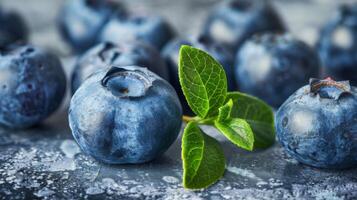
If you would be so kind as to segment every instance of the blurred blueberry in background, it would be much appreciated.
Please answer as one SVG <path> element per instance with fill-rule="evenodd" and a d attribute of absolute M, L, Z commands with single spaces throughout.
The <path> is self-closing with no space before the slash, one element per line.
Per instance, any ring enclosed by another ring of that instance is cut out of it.
<path fill-rule="evenodd" d="M 112 18 L 105 26 L 100 37 L 100 41 L 108 41 L 120 44 L 120 43 L 136 41 L 139 40 L 145 42 L 154 46 L 160 50 L 169 40 L 173 38 L 175 34 L 173 28 L 163 18 L 159 16 L 143 15 L 137 13 L 133 13 L 122 18 L 121 16 Z"/>
<path fill-rule="evenodd" d="M 275 10 L 269 2 L 264 0 L 259 1 L 251 0 L 233 0 L 229 1 L 226 1 L 219 6 L 215 8 L 209 16 L 204 26 L 203 33 L 215 41 L 230 47 L 233 52 L 237 51 L 245 40 L 258 33 L 269 32 L 284 32 L 285 28 L 284 24 Z"/>
<path fill-rule="evenodd" d="M 357 85 L 357 4 L 350 5 L 344 5 L 339 8 L 338 14 L 327 23 L 322 30 L 321 33 L 317 48 L 319 52 L 323 66 L 324 72 L 324 76 L 330 76 L 337 80 L 350 80 L 353 85 Z"/>
<path fill-rule="evenodd" d="M 164 61 L 161 57 L 157 49 L 146 43 L 138 41 L 134 41 L 129 43 L 124 42 L 120 44 L 115 44 L 108 42 L 101 43 L 94 47 L 90 49 L 84 54 L 78 58 L 71 78 L 72 84 L 72 93 L 74 93 L 83 82 L 87 78 L 96 71 L 107 68 L 112 65 L 126 66 L 135 65 L 147 68 L 158 75 L 167 80 L 169 80 L 169 75 L 167 67 Z"/>
<path fill-rule="evenodd" d="M 258 97 L 262 99 L 274 107 L 278 107 L 294 92 L 308 81 L 310 77 L 319 77 L 319 61 L 317 53 L 305 43 L 294 38 L 288 34 L 273 34 L 267 33 L 262 35 L 256 35 L 245 43 L 237 54 L 235 70 L 236 80 L 240 90 Z"/>
<path fill-rule="evenodd" d="M 66 88 L 66 78 L 59 59 L 55 56 L 35 46 L 25 45 L 27 46 L 12 46 L 5 50 L 0 50 L 0 125 L 11 128 L 24 128 L 29 127 L 38 123 L 45 119 L 55 111 L 59 106 L 64 96 Z"/>
<path fill-rule="evenodd" d="M 25 42 L 27 42 L 28 38 L 28 28 L 23 19 L 19 14 L 14 11 L 11 11 L 4 8 L 0 6 L 0 47 L 4 47 L 10 45 L 14 43 Z"/>
<path fill-rule="evenodd" d="M 63 37 L 72 48 L 77 52 L 81 52 L 85 51 L 97 43 L 98 37 L 102 29 L 109 20 L 113 15 L 124 15 L 125 11 L 122 5 L 115 1 L 107 0 L 67 0 L 64 5 L 59 14 L 58 19 L 58 23 L 59 29 Z"/>

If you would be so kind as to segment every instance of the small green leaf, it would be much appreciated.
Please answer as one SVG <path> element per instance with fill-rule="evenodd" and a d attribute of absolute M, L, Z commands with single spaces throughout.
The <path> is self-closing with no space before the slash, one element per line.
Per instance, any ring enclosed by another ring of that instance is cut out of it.
<path fill-rule="evenodd" d="M 250 126 L 246 120 L 238 118 L 231 118 L 231 114 L 233 106 L 233 101 L 229 100 L 225 105 L 220 108 L 219 109 L 219 114 L 215 122 L 215 127 L 233 143 L 239 147 L 252 151 L 254 142 L 254 137 L 253 132 Z"/>
<path fill-rule="evenodd" d="M 218 141 L 202 132 L 197 123 L 193 122 L 189 122 L 184 131 L 182 139 L 182 149 L 183 171 L 183 184 L 185 188 L 194 189 L 198 189 L 205 188 L 213 184 L 223 176 L 225 169 L 225 159 L 223 151 Z"/>
<path fill-rule="evenodd" d="M 254 134 L 254 147 L 261 148 L 266 148 L 274 144 L 275 140 L 274 114 L 271 107 L 261 100 L 255 97 L 245 94 L 237 92 L 231 92 L 227 94 L 226 102 L 233 100 L 233 106 L 231 110 L 231 118 L 238 118 L 245 119 L 249 124 Z"/>
<path fill-rule="evenodd" d="M 202 50 L 185 45 L 183 45 L 180 50 L 179 61 L 179 76 L 181 87 L 188 103 L 193 112 L 197 114 L 199 117 L 204 118 L 217 114 L 218 108 L 223 105 L 226 98 L 227 90 L 227 82 L 226 75 L 222 66 L 211 56 Z"/>
<path fill-rule="evenodd" d="M 215 123 L 215 127 L 233 143 L 239 147 L 251 151 L 253 150 L 254 139 L 254 135 L 252 130 L 248 122 L 243 119 L 235 118 L 222 122 L 216 121 Z"/>
<path fill-rule="evenodd" d="M 219 108 L 219 112 L 218 116 L 216 120 L 219 121 L 224 121 L 230 119 L 232 107 L 233 107 L 233 101 L 230 99 L 225 105 Z"/>

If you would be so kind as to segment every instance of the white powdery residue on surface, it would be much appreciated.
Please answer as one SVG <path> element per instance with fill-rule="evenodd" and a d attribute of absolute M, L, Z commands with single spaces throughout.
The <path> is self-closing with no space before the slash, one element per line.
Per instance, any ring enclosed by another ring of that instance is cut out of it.
<path fill-rule="evenodd" d="M 257 181 L 257 184 L 261 185 L 265 185 L 269 183 L 266 182 L 262 180 L 264 179 L 262 179 L 257 176 L 250 170 L 240 168 L 232 166 L 228 166 L 227 169 L 229 171 L 237 175 L 241 176 Z"/>
<path fill-rule="evenodd" d="M 49 171 L 53 172 L 58 171 L 72 171 L 76 170 L 76 165 L 74 160 L 69 158 L 64 158 L 61 160 L 59 160 L 51 164 Z"/>
<path fill-rule="evenodd" d="M 269 185 L 272 187 L 278 187 L 283 185 L 283 183 L 279 180 L 278 179 L 270 178 L 269 181 Z"/>
<path fill-rule="evenodd" d="M 161 199 L 168 200 L 182 200 L 186 199 L 195 200 L 202 200 L 203 198 L 199 196 L 199 193 L 195 193 L 195 192 L 188 190 L 183 189 L 185 188 L 176 188 L 178 189 L 170 188 L 166 188 L 165 193 L 164 191 L 165 196 Z"/>
<path fill-rule="evenodd" d="M 76 154 L 80 153 L 80 149 L 76 143 L 75 141 L 71 140 L 64 140 L 60 146 L 61 151 L 65 154 L 66 157 L 70 158 L 74 158 Z"/>
<path fill-rule="evenodd" d="M 97 186 L 92 186 L 86 189 L 86 194 L 91 195 L 95 195 L 104 193 L 104 190 Z"/>
<path fill-rule="evenodd" d="M 162 178 L 165 182 L 170 183 L 174 184 L 172 183 L 178 183 L 179 181 L 180 180 L 175 177 L 171 176 L 163 176 L 163 178 Z"/>
<path fill-rule="evenodd" d="M 47 197 L 52 195 L 56 193 L 52 190 L 46 187 L 43 188 L 33 194 L 36 196 L 39 197 Z"/>

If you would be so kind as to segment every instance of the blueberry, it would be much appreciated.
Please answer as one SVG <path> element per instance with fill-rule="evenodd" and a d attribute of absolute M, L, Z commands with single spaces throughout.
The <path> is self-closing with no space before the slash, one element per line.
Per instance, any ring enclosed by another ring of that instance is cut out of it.
<path fill-rule="evenodd" d="M 59 106 L 64 96 L 66 87 L 66 78 L 59 59 L 53 55 L 32 45 L 22 46 L 12 47 L 6 50 L 2 49 L 0 52 L 0 125 L 9 128 L 23 128 L 32 126 L 42 121 L 55 111 Z"/>
<path fill-rule="evenodd" d="M 168 23 L 158 16 L 149 16 L 132 14 L 125 17 L 120 17 L 112 18 L 104 28 L 101 37 L 101 41 L 109 41 L 115 43 L 119 43 L 129 42 L 137 40 L 141 40 L 154 46 L 160 50 L 168 41 L 174 37 L 174 32 Z"/>
<path fill-rule="evenodd" d="M 58 19 L 58 23 L 59 29 L 63 37 L 72 47 L 76 52 L 83 52 L 97 43 L 98 37 L 102 29 L 109 20 L 111 16 L 116 15 L 125 15 L 125 11 L 122 5 L 116 2 L 109 0 L 67 0 L 60 12 Z"/>
<path fill-rule="evenodd" d="M 110 42 L 104 42 L 96 46 L 89 50 L 79 58 L 76 64 L 74 71 L 72 75 L 72 92 L 74 93 L 83 82 L 87 78 L 96 71 L 107 68 L 111 65 L 117 65 L 121 66 L 136 65 L 140 66 L 145 67 L 167 80 L 169 79 L 168 69 L 164 61 L 161 57 L 159 52 L 155 48 L 148 44 L 141 42 L 136 42 L 124 43 L 117 45 Z"/>
<path fill-rule="evenodd" d="M 190 109 L 186 101 L 179 83 L 178 70 L 178 66 L 179 50 L 182 45 L 188 45 L 196 47 L 201 49 L 207 52 L 213 56 L 224 68 L 226 72 L 228 81 L 228 86 L 229 90 L 234 90 L 236 89 L 235 85 L 233 69 L 234 57 L 228 50 L 204 36 L 201 35 L 193 37 L 190 37 L 186 39 L 177 38 L 169 42 L 162 51 L 162 55 L 166 62 L 169 69 L 170 77 L 170 82 L 174 87 L 179 95 L 179 97 L 183 106 L 184 112 L 187 114 L 191 114 Z"/>
<path fill-rule="evenodd" d="M 278 107 L 294 92 L 308 81 L 310 77 L 318 77 L 319 73 L 319 61 L 317 53 L 314 50 L 304 43 L 294 38 L 287 34 L 264 34 L 262 35 L 255 36 L 244 44 L 237 55 L 236 60 L 235 72 L 237 83 L 241 91 L 254 95 L 264 100 L 273 107 Z"/>
<path fill-rule="evenodd" d="M 338 15 L 325 25 L 321 32 L 320 38 L 317 46 L 322 62 L 325 76 L 330 76 L 337 80 L 350 80 L 352 84 L 357 84 L 357 16 L 357 4 L 349 6 L 342 6 L 339 10 Z"/>
<path fill-rule="evenodd" d="M 88 78 L 79 88 L 71 100 L 69 112 L 69 121 L 73 136 L 84 152 L 92 156 L 102 162 L 111 164 L 140 163 L 150 161 L 164 153 L 177 138 L 180 130 L 181 125 L 182 109 L 175 90 L 165 80 L 143 67 L 131 66 L 119 67 L 113 65 L 110 69 L 99 71 Z"/>
<path fill-rule="evenodd" d="M 28 39 L 28 29 L 26 24 L 22 17 L 17 13 L 12 11 L 6 10 L 0 7 L 0 47 L 5 47 L 14 43 L 22 42 L 26 42 Z"/>
<path fill-rule="evenodd" d="M 310 84 L 301 88 L 288 98 L 285 102 L 279 109 L 276 115 L 276 124 L 278 139 L 282 145 L 289 154 L 300 162 L 311 166 L 325 168 L 347 168 L 357 166 L 357 88 L 350 86 L 348 81 L 337 82 L 330 79 L 321 80 L 311 79 Z"/>
<path fill-rule="evenodd" d="M 280 18 L 273 7 L 265 1 L 239 0 L 231 0 L 224 3 L 212 11 L 205 24 L 203 31 L 205 35 L 219 43 L 223 44 L 231 48 L 233 52 L 236 52 L 243 42 L 254 34 L 266 32 L 285 32 L 285 27 Z"/>

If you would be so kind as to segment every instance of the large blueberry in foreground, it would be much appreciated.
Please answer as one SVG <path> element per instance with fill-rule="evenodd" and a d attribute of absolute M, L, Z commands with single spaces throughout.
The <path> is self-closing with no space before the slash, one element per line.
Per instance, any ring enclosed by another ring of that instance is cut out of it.
<path fill-rule="evenodd" d="M 235 70 L 236 80 L 240 90 L 258 97 L 262 99 L 272 106 L 278 107 L 295 91 L 309 81 L 309 77 L 318 77 L 319 73 L 319 60 L 316 52 L 304 43 L 291 37 L 290 35 L 286 34 L 281 35 L 277 34 L 264 34 L 262 35 L 256 36 L 246 42 L 237 54 Z"/>
<path fill-rule="evenodd" d="M 23 128 L 32 126 L 42 121 L 55 111 L 59 106 L 64 96 L 66 87 L 66 82 L 65 75 L 60 62 L 58 58 L 51 54 L 34 46 L 20 46 L 13 49 L 1 50 L 0 53 L 0 125 L 11 128 Z"/>
<path fill-rule="evenodd" d="M 104 26 L 109 20 L 112 15 L 124 15 L 125 12 L 122 6 L 116 2 L 109 0 L 68 0 L 63 7 L 59 15 L 58 20 L 59 29 L 62 35 L 67 42 L 71 45 L 74 50 L 78 52 L 82 52 L 95 45 L 98 39 L 98 36 Z"/>
<path fill-rule="evenodd" d="M 309 85 L 302 87 L 289 98 L 279 109 L 276 116 L 276 125 L 278 138 L 280 142 L 289 154 L 300 162 L 312 166 L 326 168 L 347 168 L 357 166 L 357 88 L 350 86 L 348 81 L 335 82 L 331 79 L 320 80 L 312 79 Z"/>
<path fill-rule="evenodd" d="M 0 47 L 2 47 L 10 45 L 13 43 L 20 42 L 26 42 L 28 38 L 28 29 L 24 21 L 21 16 L 17 13 L 12 11 L 6 10 L 0 7 Z"/>
<path fill-rule="evenodd" d="M 270 3 L 266 1 L 242 0 L 232 0 L 223 3 L 210 14 L 204 26 L 204 34 L 214 40 L 231 48 L 235 52 L 245 40 L 258 33 L 269 32 L 281 32 L 285 31 L 285 27 L 282 22 L 282 21 Z"/>
<path fill-rule="evenodd" d="M 150 161 L 164 153 L 177 138 L 180 130 L 181 125 L 182 109 L 176 93 L 172 86 L 163 79 L 145 68 L 133 66 L 123 67 L 112 66 L 109 70 L 104 70 L 97 72 L 88 78 L 79 88 L 72 98 L 69 111 L 69 121 L 72 133 L 77 142 L 84 152 L 92 156 L 102 162 L 111 164 L 140 163 Z"/>
<path fill-rule="evenodd" d="M 128 43 L 124 43 L 116 45 L 110 42 L 106 42 L 99 44 L 88 51 L 79 58 L 76 64 L 74 71 L 72 75 L 72 93 L 74 93 L 83 82 L 87 78 L 96 71 L 107 68 L 111 65 L 126 66 L 135 65 L 145 67 L 167 80 L 169 79 L 169 75 L 167 67 L 164 61 L 161 57 L 159 52 L 155 48 L 148 44 L 142 42 L 136 41 Z"/>
<path fill-rule="evenodd" d="M 156 47 L 157 49 L 161 49 L 168 41 L 174 37 L 174 32 L 170 25 L 162 18 L 158 16 L 149 16 L 133 14 L 125 17 L 118 17 L 112 18 L 104 28 L 101 37 L 101 41 L 108 41 L 119 44 L 132 41 L 139 40 L 143 41 Z"/>
<path fill-rule="evenodd" d="M 190 114 L 190 109 L 183 94 L 180 84 L 179 79 L 178 72 L 179 50 L 182 45 L 189 45 L 203 50 L 207 52 L 211 55 L 222 65 L 225 70 L 227 76 L 227 80 L 229 91 L 236 90 L 233 70 L 234 56 L 229 51 L 220 45 L 210 40 L 204 36 L 198 36 L 196 37 L 190 37 L 186 39 L 182 39 L 178 38 L 173 40 L 166 45 L 162 52 L 162 55 L 166 62 L 168 66 L 170 74 L 170 82 L 174 87 L 179 95 L 185 113 Z"/>
<path fill-rule="evenodd" d="M 338 80 L 350 80 L 352 84 L 357 84 L 357 4 L 349 5 L 350 6 L 345 5 L 340 8 L 337 16 L 330 21 L 323 29 L 317 46 L 322 62 L 325 76 L 330 76 Z"/>

